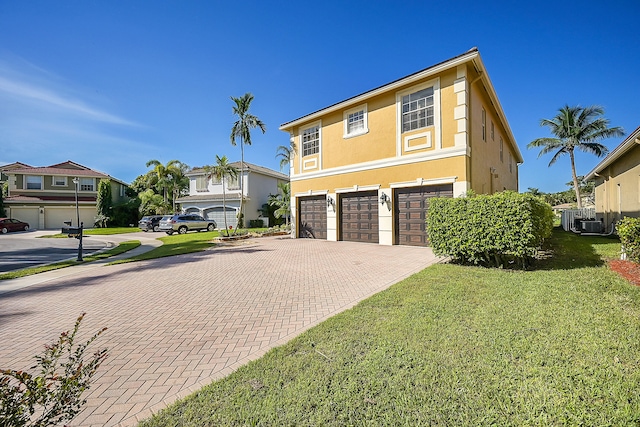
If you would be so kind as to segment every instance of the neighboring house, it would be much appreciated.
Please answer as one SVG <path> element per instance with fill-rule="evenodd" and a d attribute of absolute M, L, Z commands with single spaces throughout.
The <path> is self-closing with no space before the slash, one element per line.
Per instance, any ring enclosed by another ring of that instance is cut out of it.
<path fill-rule="evenodd" d="M 10 217 L 19 219 L 29 223 L 32 229 L 53 229 L 63 227 L 65 222 L 71 221 L 74 227 L 77 223 L 76 198 L 76 185 L 73 180 L 77 177 L 78 212 L 81 220 L 86 228 L 93 227 L 96 214 L 96 203 L 98 184 L 101 179 L 110 179 L 112 188 L 113 204 L 126 200 L 125 191 L 127 184 L 108 175 L 70 161 L 44 167 L 34 167 L 20 163 L 14 163 L 0 167 L 0 171 L 7 176 L 8 184 L 8 196 L 4 201 L 5 209 Z"/>
<path fill-rule="evenodd" d="M 518 165 L 523 159 L 478 51 L 474 49 L 456 57 L 281 125 L 280 129 L 288 133 L 298 152 L 290 164 L 292 210 L 297 237 L 311 236 L 319 239 L 358 241 L 386 244 L 426 245 L 425 215 L 431 196 L 458 197 L 472 190 L 478 194 L 518 189 Z"/>
<path fill-rule="evenodd" d="M 240 161 L 229 164 L 238 169 L 238 176 L 235 180 L 225 176 L 225 194 L 227 225 L 237 228 L 237 214 L 240 208 L 241 193 L 240 180 L 242 178 L 242 189 L 245 201 L 244 210 L 244 221 L 245 227 L 251 219 L 257 219 L 260 215 L 258 211 L 268 200 L 270 194 L 278 195 L 278 183 L 289 181 L 289 177 L 282 173 L 260 166 L 244 162 L 244 172 L 241 178 L 240 174 Z M 215 179 L 209 179 L 203 168 L 195 168 L 186 174 L 190 179 L 189 190 L 189 195 L 177 199 L 185 213 L 197 213 L 208 219 L 212 219 L 216 221 L 218 228 L 224 228 L 223 199 L 222 181 Z"/>
<path fill-rule="evenodd" d="M 609 231 L 612 224 L 623 217 L 640 217 L 640 127 L 634 131 L 617 147 L 612 151 L 591 171 L 585 177 L 585 181 L 595 180 L 595 206 L 597 219 L 604 221 L 605 226 Z"/>

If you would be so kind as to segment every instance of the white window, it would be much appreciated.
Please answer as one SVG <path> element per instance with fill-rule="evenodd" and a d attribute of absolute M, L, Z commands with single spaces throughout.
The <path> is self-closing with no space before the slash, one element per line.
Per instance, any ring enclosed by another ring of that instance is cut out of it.
<path fill-rule="evenodd" d="M 500 155 L 500 161 L 503 162 L 503 139 L 504 138 L 500 137 L 499 151 Z"/>
<path fill-rule="evenodd" d="M 120 184 L 119 187 L 119 195 L 120 197 L 124 197 L 125 195 L 125 186 L 122 184 Z"/>
<path fill-rule="evenodd" d="M 302 130 L 302 144 L 303 156 L 306 156 L 318 153 L 319 152 L 320 130 L 319 126 L 318 125 Z"/>
<path fill-rule="evenodd" d="M 94 180 L 94 178 L 80 178 L 80 191 L 95 191 Z"/>
<path fill-rule="evenodd" d="M 35 190 L 42 190 L 42 176 L 28 176 L 30 175 L 26 176 L 26 189 Z"/>
<path fill-rule="evenodd" d="M 208 190 L 208 181 L 206 175 L 202 175 L 200 176 L 196 176 L 196 191 L 199 192 L 204 192 Z"/>
<path fill-rule="evenodd" d="M 52 185 L 55 186 L 62 186 L 66 187 L 67 185 L 67 177 L 53 176 L 52 179 Z"/>
<path fill-rule="evenodd" d="M 491 137 L 492 141 L 495 141 L 495 129 L 493 121 L 491 123 Z"/>
<path fill-rule="evenodd" d="M 367 108 L 366 103 L 364 106 L 360 106 L 350 110 L 344 112 L 344 137 L 347 138 L 360 135 L 368 132 L 367 117 Z"/>
<path fill-rule="evenodd" d="M 513 171 L 513 164 L 511 154 L 509 151 L 509 169 L 511 174 Z"/>
<path fill-rule="evenodd" d="M 434 87 L 429 87 L 402 97 L 402 132 L 412 131 L 413 130 L 434 125 Z"/>

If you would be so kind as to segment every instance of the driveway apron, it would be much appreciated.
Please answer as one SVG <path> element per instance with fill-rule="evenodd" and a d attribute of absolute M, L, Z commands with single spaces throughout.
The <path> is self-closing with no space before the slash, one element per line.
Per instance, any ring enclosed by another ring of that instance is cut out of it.
<path fill-rule="evenodd" d="M 54 342 L 61 332 L 72 328 L 76 317 L 84 312 L 88 313 L 81 327 L 79 343 L 105 325 L 109 329 L 89 348 L 108 348 L 109 356 L 100 368 L 91 389 L 83 396 L 88 398 L 86 406 L 70 425 L 75 426 L 130 426 L 216 379 L 226 376 L 242 365 L 261 356 L 270 349 L 286 342 L 313 326 L 437 261 L 429 248 L 381 245 L 272 237 L 244 241 L 234 245 L 221 245 L 203 252 L 141 262 L 95 268 L 0 295 L 0 368 L 29 370 L 34 364 L 33 356 L 42 352 L 44 344 Z"/>

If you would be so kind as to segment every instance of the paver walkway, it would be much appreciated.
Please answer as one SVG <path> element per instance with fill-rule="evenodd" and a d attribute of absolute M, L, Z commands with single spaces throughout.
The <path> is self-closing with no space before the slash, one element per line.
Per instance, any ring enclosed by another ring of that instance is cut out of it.
<path fill-rule="evenodd" d="M 80 331 L 85 339 L 104 325 L 109 328 L 93 345 L 109 348 L 109 357 L 103 364 L 92 387 L 86 394 L 89 402 L 71 426 L 130 426 L 216 379 L 222 378 L 247 362 L 258 358 L 275 346 L 282 344 L 325 319 L 354 305 L 361 300 L 436 262 L 430 248 L 408 247 L 273 237 L 246 241 L 239 245 L 218 247 L 203 252 L 149 261 L 96 268 L 10 292 L 0 294 L 0 368 L 29 369 L 45 343 L 53 342 L 63 330 L 71 329 L 78 314 L 88 312 Z"/>

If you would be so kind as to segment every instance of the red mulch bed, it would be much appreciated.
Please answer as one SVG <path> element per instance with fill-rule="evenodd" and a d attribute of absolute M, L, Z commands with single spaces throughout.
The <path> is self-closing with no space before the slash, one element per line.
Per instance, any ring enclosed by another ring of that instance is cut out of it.
<path fill-rule="evenodd" d="M 614 260 L 609 262 L 610 269 L 616 272 L 631 283 L 635 285 L 640 286 L 640 264 L 625 260 Z"/>

